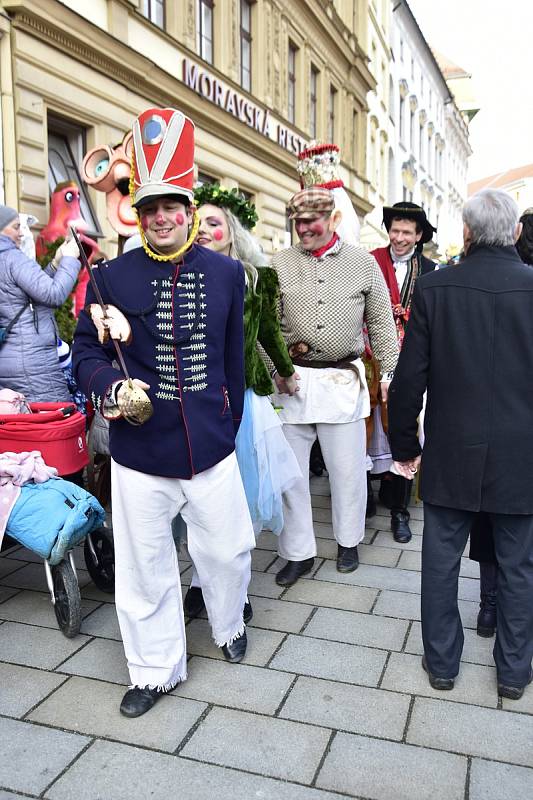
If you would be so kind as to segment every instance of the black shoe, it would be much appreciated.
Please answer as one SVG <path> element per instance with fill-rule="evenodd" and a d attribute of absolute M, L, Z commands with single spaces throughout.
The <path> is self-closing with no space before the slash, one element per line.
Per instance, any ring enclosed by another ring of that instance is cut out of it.
<path fill-rule="evenodd" d="M 191 585 L 186 594 L 184 600 L 184 609 L 185 613 L 189 619 L 193 619 L 199 616 L 205 610 L 205 604 L 201 587 L 192 587 Z"/>
<path fill-rule="evenodd" d="M 480 610 L 477 619 L 477 635 L 481 637 L 488 638 L 494 636 L 496 627 L 496 605 L 485 600 L 480 601 Z"/>
<path fill-rule="evenodd" d="M 526 686 L 521 687 L 507 686 L 498 682 L 498 695 L 505 698 L 513 700 L 518 700 L 522 697 L 526 687 L 532 682 L 533 678 L 533 670 L 530 670 L 530 675 L 528 680 Z"/>
<path fill-rule="evenodd" d="M 314 558 L 310 558 L 302 561 L 288 561 L 286 565 L 279 571 L 275 578 L 276 582 L 279 586 L 288 587 L 294 584 L 302 575 L 306 574 L 312 570 L 314 563 Z"/>
<path fill-rule="evenodd" d="M 135 687 L 126 692 L 122 700 L 120 707 L 120 713 L 125 716 L 131 718 L 137 717 L 142 715 L 151 709 L 158 700 L 164 693 L 161 689 L 155 689 Z"/>
<path fill-rule="evenodd" d="M 344 547 L 338 544 L 338 552 L 336 565 L 339 572 L 344 573 L 349 573 L 355 571 L 359 565 L 357 546 L 351 547 Z"/>
<path fill-rule="evenodd" d="M 376 515 L 377 509 L 372 487 L 372 483 L 370 477 L 370 475 L 367 471 L 367 498 L 366 511 L 365 515 L 367 519 L 372 517 Z"/>
<path fill-rule="evenodd" d="M 408 513 L 404 512 L 391 512 L 391 528 L 394 540 L 399 543 L 406 543 L 410 541 L 412 537 L 412 533 L 409 526 L 409 521 L 410 517 Z"/>
<path fill-rule="evenodd" d="M 226 660 L 231 663 L 239 663 L 245 656 L 247 645 L 247 638 L 246 631 L 243 631 L 242 635 L 234 640 L 231 644 L 224 644 L 221 649 Z"/>
<path fill-rule="evenodd" d="M 244 606 L 243 613 L 243 620 L 245 624 L 249 623 L 253 617 L 253 610 L 250 602 L 248 601 L 247 601 Z"/>
<path fill-rule="evenodd" d="M 429 672 L 426 661 L 425 656 L 422 656 L 422 666 L 428 676 L 429 682 L 432 688 L 436 690 L 443 690 L 445 691 L 454 689 L 454 678 L 448 678 L 438 677 Z"/>

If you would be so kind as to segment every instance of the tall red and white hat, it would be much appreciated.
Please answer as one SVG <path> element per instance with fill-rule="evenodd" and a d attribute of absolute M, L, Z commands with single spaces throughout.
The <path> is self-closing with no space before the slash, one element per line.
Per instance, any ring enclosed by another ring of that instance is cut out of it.
<path fill-rule="evenodd" d="M 193 201 L 194 167 L 194 123 L 180 111 L 170 108 L 150 108 L 139 115 L 133 124 L 134 161 L 133 190 L 132 204 L 137 207 L 154 198 L 167 195 L 182 195 Z"/>

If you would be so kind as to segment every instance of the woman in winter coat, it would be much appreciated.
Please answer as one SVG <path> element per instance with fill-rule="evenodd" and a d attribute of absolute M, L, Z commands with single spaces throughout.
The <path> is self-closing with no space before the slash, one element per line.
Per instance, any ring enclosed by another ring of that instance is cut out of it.
<path fill-rule="evenodd" d="M 0 387 L 8 388 L 21 393 L 31 402 L 70 401 L 71 397 L 58 359 L 57 346 L 57 328 L 53 309 L 60 307 L 72 291 L 80 269 L 79 252 L 75 241 L 65 241 L 58 249 L 52 263 L 43 270 L 36 261 L 29 258 L 18 248 L 22 237 L 18 212 L 8 206 L 0 206 L 0 328 L 7 328 L 13 323 L 5 340 L 0 345 Z"/>

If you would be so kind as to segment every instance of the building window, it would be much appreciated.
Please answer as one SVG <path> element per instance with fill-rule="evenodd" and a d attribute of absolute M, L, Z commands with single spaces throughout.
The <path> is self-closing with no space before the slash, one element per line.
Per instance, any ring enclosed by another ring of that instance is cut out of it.
<path fill-rule="evenodd" d="M 195 187 L 199 187 L 205 184 L 209 184 L 218 183 L 219 179 L 208 174 L 200 171 L 199 170 L 197 180 L 195 183 Z"/>
<path fill-rule="evenodd" d="M 197 37 L 197 46 L 198 52 L 201 58 L 209 63 L 213 64 L 213 0 L 198 0 L 198 14 Z"/>
<path fill-rule="evenodd" d="M 288 59 L 288 119 L 291 123 L 295 123 L 295 111 L 296 89 L 296 58 L 297 48 L 289 40 Z"/>
<path fill-rule="evenodd" d="M 405 99 L 400 93 L 399 102 L 399 136 L 400 142 L 404 142 L 405 134 Z"/>
<path fill-rule="evenodd" d="M 83 218 L 88 225 L 87 235 L 92 237 L 102 236 L 102 232 L 90 200 L 87 186 L 82 180 L 79 169 L 86 151 L 85 130 L 62 119 L 49 117 L 48 122 L 48 177 L 50 194 L 52 193 L 58 184 L 69 181 L 75 182 L 80 189 L 80 207 Z"/>
<path fill-rule="evenodd" d="M 411 109 L 410 114 L 410 149 L 412 153 L 414 153 L 415 141 L 415 111 Z"/>
<path fill-rule="evenodd" d="M 309 119 L 309 126 L 311 138 L 316 138 L 317 134 L 317 96 L 318 78 L 319 72 L 315 66 L 311 64 L 310 77 L 310 96 Z"/>
<path fill-rule="evenodd" d="M 359 115 L 357 110 L 353 110 L 352 121 L 352 162 L 353 166 L 357 169 L 358 163 L 358 153 L 357 149 L 358 145 L 359 125 Z"/>
<path fill-rule="evenodd" d="M 165 9 L 164 0 L 142 0 L 141 8 L 142 14 L 155 24 L 164 29 L 165 13 Z"/>
<path fill-rule="evenodd" d="M 241 65 L 241 86 L 247 91 L 251 91 L 251 70 L 252 66 L 251 59 L 252 29 L 252 3 L 248 0 L 241 0 L 240 8 L 241 12 L 240 43 Z"/>
<path fill-rule="evenodd" d="M 336 88 L 332 85 L 330 85 L 329 99 L 328 104 L 328 142 L 333 143 L 335 139 L 335 121 L 336 99 L 337 92 Z"/>

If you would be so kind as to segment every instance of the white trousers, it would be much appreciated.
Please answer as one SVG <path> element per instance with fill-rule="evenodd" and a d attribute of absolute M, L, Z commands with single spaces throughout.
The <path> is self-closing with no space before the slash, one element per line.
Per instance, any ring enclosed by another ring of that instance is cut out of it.
<path fill-rule="evenodd" d="M 115 557 L 115 596 L 118 618 L 132 686 L 170 688 L 187 677 L 186 643 L 179 568 L 176 550 L 171 530 L 172 519 L 180 512 L 188 526 L 188 549 L 200 578 L 215 642 L 219 647 L 241 635 L 244 629 L 242 614 L 251 575 L 251 549 L 256 545 L 253 529 L 236 458 L 234 452 L 218 464 L 187 481 L 145 474 L 112 462 L 112 498 Z"/>
<path fill-rule="evenodd" d="M 311 447 L 317 437 L 320 443 L 325 464 L 328 471 L 331 491 L 333 532 L 338 544 L 347 547 L 354 547 L 364 538 L 367 493 L 366 472 L 366 435 L 365 420 L 361 419 L 354 422 L 305 424 L 284 424 L 283 431 L 297 458 L 303 477 L 284 493 L 283 513 L 284 517 L 284 527 L 279 538 L 279 555 L 287 560 L 299 561 L 314 557 L 317 551 L 313 525 L 309 477 L 309 462 Z"/>

